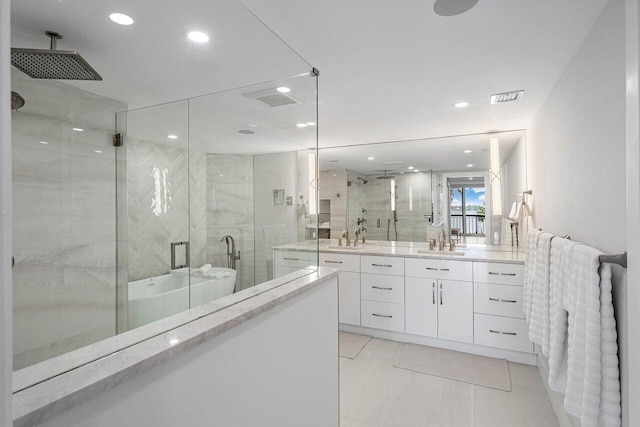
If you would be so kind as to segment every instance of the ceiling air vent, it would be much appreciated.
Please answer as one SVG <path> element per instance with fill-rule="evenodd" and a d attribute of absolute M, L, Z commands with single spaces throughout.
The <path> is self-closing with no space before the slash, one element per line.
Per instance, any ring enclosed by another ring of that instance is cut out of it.
<path fill-rule="evenodd" d="M 502 93 L 493 95 L 491 97 L 490 103 L 495 104 L 513 101 L 519 100 L 524 94 L 524 90 L 518 90 L 520 91 L 515 91 Z"/>
<path fill-rule="evenodd" d="M 276 107 L 295 104 L 301 103 L 303 100 L 295 96 L 290 93 L 281 93 L 276 90 L 276 88 L 264 90 L 242 94 L 246 97 L 257 101 L 270 107 Z"/>

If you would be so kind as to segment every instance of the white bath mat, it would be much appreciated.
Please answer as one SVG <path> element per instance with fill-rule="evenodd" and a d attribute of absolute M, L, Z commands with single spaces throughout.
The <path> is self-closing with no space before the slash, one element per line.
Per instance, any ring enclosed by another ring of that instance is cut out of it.
<path fill-rule="evenodd" d="M 498 359 L 459 352 L 407 343 L 394 363 L 395 367 L 464 382 L 505 391 L 511 391 L 511 382 L 507 361 L 503 359 Z"/>
<path fill-rule="evenodd" d="M 367 336 L 355 334 L 344 332 L 339 332 L 339 357 L 345 357 L 350 359 L 354 359 L 371 339 L 371 336 Z"/>

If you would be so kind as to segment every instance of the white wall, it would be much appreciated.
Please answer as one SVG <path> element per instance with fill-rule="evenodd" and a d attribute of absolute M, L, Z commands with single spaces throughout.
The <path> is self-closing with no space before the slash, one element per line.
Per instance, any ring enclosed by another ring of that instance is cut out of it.
<path fill-rule="evenodd" d="M 633 285 L 640 283 L 640 104 L 639 83 L 640 77 L 639 70 L 640 48 L 640 10 L 638 0 L 626 0 L 625 7 L 626 54 L 627 122 L 627 145 L 627 168 L 627 233 L 628 261 L 627 282 Z M 640 362 L 640 335 L 635 327 L 632 334 L 627 330 L 623 344 L 620 348 L 620 352 L 624 355 L 625 360 L 637 362 L 626 366 L 626 380 L 623 384 L 623 408 L 627 409 L 623 414 L 623 426 L 640 426 L 640 406 L 636 405 L 630 406 L 629 402 L 640 402 Z M 640 325 L 640 286 L 631 286 L 626 288 L 625 300 L 627 309 L 627 325 Z"/>
<path fill-rule="evenodd" d="M 588 36 L 536 115 L 527 134 L 529 188 L 533 188 L 533 225 L 558 235 L 569 234 L 573 240 L 580 241 L 610 253 L 622 252 L 627 248 L 625 128 L 625 13 L 623 0 L 611 0 Z M 616 269 L 614 280 L 614 294 L 621 348 L 626 345 L 627 329 L 624 270 Z M 620 362 L 623 391 L 628 383 L 626 354 L 622 350 Z M 550 395 L 551 400 L 558 399 L 558 395 Z M 629 409 L 623 403 L 623 413 Z"/>
<path fill-rule="evenodd" d="M 12 240 L 11 207 L 11 117 L 9 108 L 0 108 L 0 425 L 7 426 L 11 425 L 12 406 L 11 401 L 12 373 L 12 303 L 11 244 Z M 9 58 L 10 52 L 10 0 L 0 0 L 0 58 Z M 0 64 L 0 105 L 7 106 L 10 101 L 10 62 L 4 59 Z"/>
<path fill-rule="evenodd" d="M 515 194 L 528 190 L 526 167 L 527 163 L 526 134 L 523 134 L 519 141 L 503 164 L 504 184 L 503 194 L 504 192 L 503 205 L 504 217 L 508 216 L 512 203 L 516 202 Z M 519 244 L 521 247 L 526 245 L 527 220 L 525 218 L 519 225 L 518 234 L 519 232 Z M 525 196 L 528 204 L 530 196 Z M 507 236 L 502 236 L 504 242 Z M 511 244 L 509 237 L 508 242 Z"/>
<path fill-rule="evenodd" d="M 607 252 L 619 252 L 626 248 L 625 219 L 625 70 L 624 28 L 624 3 L 620 0 L 612 0 L 536 115 L 528 133 L 529 180 L 535 198 L 534 225 L 559 235 L 568 234 L 574 239 L 593 245 Z"/>
<path fill-rule="evenodd" d="M 164 427 L 187 426 L 282 427 L 286 426 L 337 427 L 339 422 L 338 372 L 337 285 L 337 279 L 303 294 L 211 340 L 168 362 L 154 368 L 42 424 L 47 427 L 80 427 L 145 426 Z"/>

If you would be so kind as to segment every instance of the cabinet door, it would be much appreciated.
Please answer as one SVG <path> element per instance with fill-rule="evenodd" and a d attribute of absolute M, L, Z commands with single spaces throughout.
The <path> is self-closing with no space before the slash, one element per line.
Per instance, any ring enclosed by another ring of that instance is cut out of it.
<path fill-rule="evenodd" d="M 405 280 L 405 332 L 425 336 L 437 337 L 438 333 L 438 284 L 436 279 L 431 279 L 407 277 Z"/>
<path fill-rule="evenodd" d="M 339 275 L 339 322 L 342 323 L 356 325 L 360 326 L 360 305 L 361 301 L 360 294 L 360 273 L 348 272 L 341 272 Z"/>
<path fill-rule="evenodd" d="M 439 338 L 465 342 L 473 342 L 473 286 L 472 282 L 468 282 L 447 280 L 438 280 L 438 334 Z"/>

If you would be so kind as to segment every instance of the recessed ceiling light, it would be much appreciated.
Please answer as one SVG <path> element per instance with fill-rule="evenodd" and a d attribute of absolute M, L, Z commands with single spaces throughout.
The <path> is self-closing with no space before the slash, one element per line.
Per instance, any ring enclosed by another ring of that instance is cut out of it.
<path fill-rule="evenodd" d="M 299 128 L 306 128 L 308 125 L 305 123 L 298 123 L 296 126 Z"/>
<path fill-rule="evenodd" d="M 100 150 L 95 150 L 95 153 L 102 153 L 102 151 Z"/>
<path fill-rule="evenodd" d="M 333 173 L 332 176 L 337 176 L 337 174 L 335 173 Z"/>
<path fill-rule="evenodd" d="M 187 35 L 190 40 L 197 43 L 204 43 L 208 42 L 210 38 L 209 37 L 206 33 L 198 31 L 192 31 L 187 34 Z"/>
<path fill-rule="evenodd" d="M 413 172 L 417 173 L 421 171 L 418 170 L 417 169 L 413 170 Z"/>
<path fill-rule="evenodd" d="M 249 127 L 256 128 L 259 126 L 254 124 L 249 124 Z"/>
<path fill-rule="evenodd" d="M 314 126 L 317 124 L 314 122 L 307 122 L 306 124 L 309 126 Z"/>
<path fill-rule="evenodd" d="M 475 165 L 471 164 L 467 164 L 467 167 L 472 167 Z"/>
<path fill-rule="evenodd" d="M 470 177 L 467 179 L 472 180 L 473 180 L 473 177 Z"/>
<path fill-rule="evenodd" d="M 453 107 L 458 108 L 464 108 L 468 106 L 470 104 L 467 102 L 459 102 L 453 105 L 455 106 Z"/>
<path fill-rule="evenodd" d="M 372 157 L 368 157 L 368 160 L 373 160 L 376 158 Z"/>
<path fill-rule="evenodd" d="M 413 166 L 409 166 L 408 168 L 409 170 L 413 170 L 415 168 Z"/>
<path fill-rule="evenodd" d="M 75 128 L 75 127 L 71 129 L 74 131 L 78 132 L 82 132 L 85 130 L 81 128 Z"/>
<path fill-rule="evenodd" d="M 134 23 L 134 20 L 129 16 L 125 14 L 119 13 L 113 13 L 109 15 L 110 20 L 120 25 L 126 26 L 130 25 Z"/>
<path fill-rule="evenodd" d="M 287 93 L 291 91 L 291 89 L 287 87 L 281 86 L 283 87 L 278 87 L 276 90 L 281 93 Z"/>
<path fill-rule="evenodd" d="M 471 150 L 464 150 L 464 153 L 467 154 L 471 153 L 473 151 Z"/>
<path fill-rule="evenodd" d="M 41 144 L 47 145 L 49 143 L 45 141 L 40 141 L 40 145 Z"/>
<path fill-rule="evenodd" d="M 219 177 L 224 177 L 224 174 L 219 174 Z"/>
<path fill-rule="evenodd" d="M 242 129 L 244 130 L 239 130 L 238 133 L 243 134 L 249 135 L 254 134 L 255 134 L 255 131 L 250 130 L 246 129 Z"/>
<path fill-rule="evenodd" d="M 168 137 L 166 138 L 173 139 L 178 139 L 178 136 L 174 134 L 170 134 L 166 136 Z"/>

